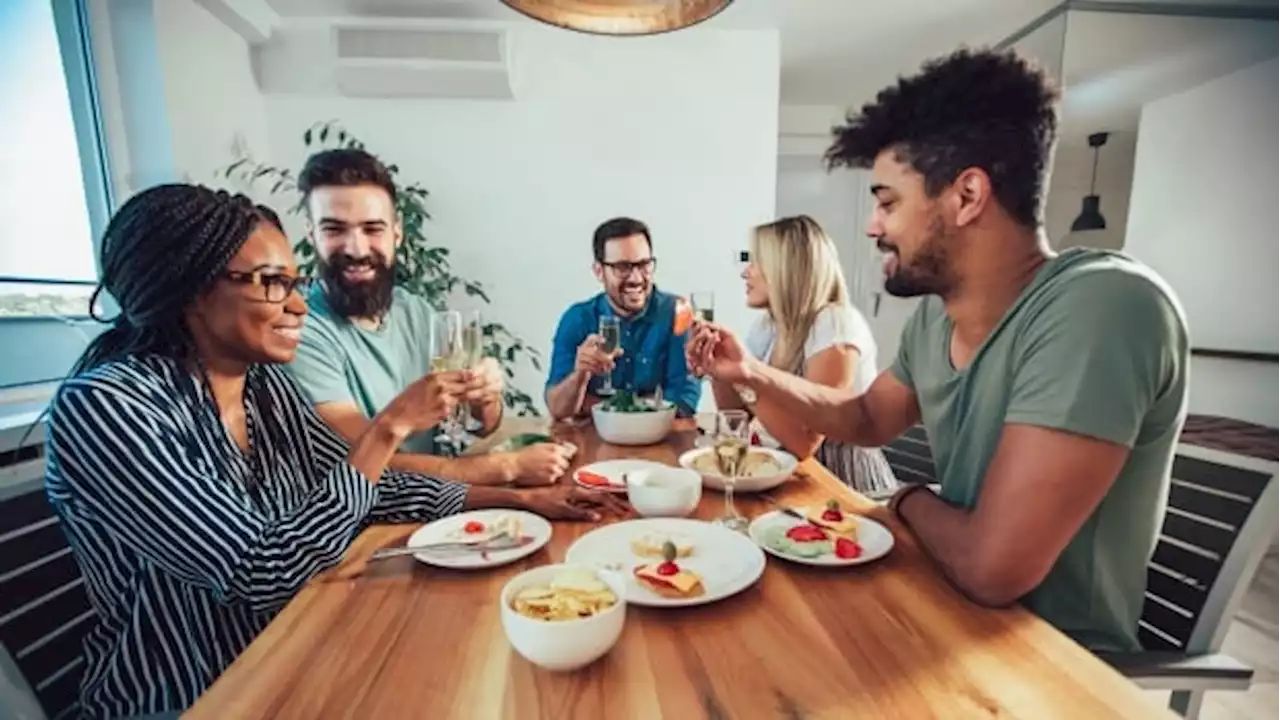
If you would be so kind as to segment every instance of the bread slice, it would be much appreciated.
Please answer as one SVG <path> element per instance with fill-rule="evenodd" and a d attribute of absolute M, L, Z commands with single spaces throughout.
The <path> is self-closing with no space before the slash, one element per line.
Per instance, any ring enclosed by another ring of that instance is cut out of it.
<path fill-rule="evenodd" d="M 682 536 L 653 533 L 645 533 L 634 538 L 630 545 L 632 552 L 638 557 L 663 559 L 663 545 L 668 541 L 676 546 L 676 558 L 683 558 L 691 556 L 694 550 L 694 546 L 691 540 Z"/>

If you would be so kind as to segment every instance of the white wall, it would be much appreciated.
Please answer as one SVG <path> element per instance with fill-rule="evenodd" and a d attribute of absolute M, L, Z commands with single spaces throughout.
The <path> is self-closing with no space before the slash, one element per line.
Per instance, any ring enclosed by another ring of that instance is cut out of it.
<path fill-rule="evenodd" d="M 206 184 L 227 185 L 227 179 L 213 176 L 245 152 L 261 157 L 268 154 L 266 119 L 262 95 L 258 89 L 250 59 L 249 46 L 245 40 L 193 0 L 164 0 L 155 2 L 155 18 L 166 105 L 170 122 L 175 172 L 184 181 Z"/>
<path fill-rule="evenodd" d="M 1144 106 L 1140 122 L 1125 249 L 1151 265 L 1171 283 L 1186 308 L 1194 347 L 1276 353 L 1277 349 L 1277 195 L 1277 61 L 1273 59 Z M 1275 426 L 1277 422 L 1277 368 L 1272 364 L 1196 359 L 1192 366 L 1191 411 L 1225 415 Z"/>
<path fill-rule="evenodd" d="M 265 103 L 273 161 L 296 168 L 306 159 L 300 133 L 315 120 L 339 119 L 387 162 L 399 164 L 408 179 L 421 180 L 431 192 L 429 236 L 452 249 L 456 271 L 485 283 L 493 295 L 492 316 L 548 351 L 555 324 L 565 307 L 600 290 L 591 273 L 591 233 L 600 222 L 614 215 L 632 215 L 648 223 L 653 231 L 659 286 L 675 292 L 716 291 L 719 317 L 736 326 L 748 323 L 748 311 L 742 306 L 737 253 L 745 248 L 748 228 L 773 218 L 777 152 L 778 42 L 774 31 L 724 31 L 702 28 L 651 38 L 601 38 L 523 24 L 513 32 L 511 48 L 519 82 L 516 101 L 370 99 L 268 94 Z M 516 382 L 538 396 L 544 377 L 527 371 Z"/>

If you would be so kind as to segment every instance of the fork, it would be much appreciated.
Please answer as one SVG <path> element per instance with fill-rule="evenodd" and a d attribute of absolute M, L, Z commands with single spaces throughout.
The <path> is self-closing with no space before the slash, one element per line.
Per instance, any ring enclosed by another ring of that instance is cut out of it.
<path fill-rule="evenodd" d="M 524 538 L 517 538 L 504 531 L 485 540 L 477 541 L 458 541 L 406 546 L 380 549 L 372 553 L 368 558 L 372 561 L 424 552 L 431 552 L 445 550 L 455 551 L 476 550 L 495 550 L 508 549 L 519 546 Z"/>

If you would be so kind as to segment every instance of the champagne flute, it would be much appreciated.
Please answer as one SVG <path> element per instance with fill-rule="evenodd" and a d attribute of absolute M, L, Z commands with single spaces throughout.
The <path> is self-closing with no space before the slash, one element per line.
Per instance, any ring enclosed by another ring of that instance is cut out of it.
<path fill-rule="evenodd" d="M 434 314 L 432 319 L 433 347 L 433 354 L 431 362 L 432 373 L 450 372 L 464 369 L 467 359 L 464 347 L 462 314 L 456 311 L 443 311 Z M 441 426 L 441 433 L 436 439 L 443 442 L 456 443 L 461 433 L 456 427 L 456 414 L 446 419 Z"/>
<path fill-rule="evenodd" d="M 733 531 L 745 531 L 747 524 L 746 520 L 734 507 L 734 492 L 737 476 L 741 473 L 749 451 L 749 438 L 750 416 L 746 410 L 722 410 L 718 415 L 715 444 L 713 448 L 718 468 L 724 477 L 725 514 L 714 522 Z"/>
<path fill-rule="evenodd" d="M 709 323 L 714 322 L 714 294 L 711 292 L 693 292 L 690 297 L 695 314 L 699 321 Z"/>
<path fill-rule="evenodd" d="M 480 311 L 461 312 L 461 343 L 463 359 L 461 369 L 474 369 L 483 359 L 483 326 Z M 459 403 L 455 410 L 450 429 L 455 446 L 460 448 L 466 433 L 466 425 L 472 411 L 468 404 Z"/>
<path fill-rule="evenodd" d="M 612 355 L 618 348 L 620 343 L 620 322 L 616 316 L 602 316 L 599 320 L 599 333 L 602 339 L 601 349 L 604 353 Z M 612 372 L 605 374 L 604 382 L 598 392 L 602 396 L 614 395 L 614 389 L 612 381 Z"/>

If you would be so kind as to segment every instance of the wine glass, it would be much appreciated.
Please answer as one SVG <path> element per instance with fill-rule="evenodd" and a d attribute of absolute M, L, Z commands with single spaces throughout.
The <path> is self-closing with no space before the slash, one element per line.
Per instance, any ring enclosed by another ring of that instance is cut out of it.
<path fill-rule="evenodd" d="M 599 320 L 599 334 L 602 339 L 601 350 L 607 354 L 612 354 L 618 349 L 620 342 L 620 322 L 616 316 L 602 316 Z M 605 374 L 604 381 L 598 393 L 603 396 L 612 395 L 614 391 L 612 380 L 612 372 Z"/>
<path fill-rule="evenodd" d="M 734 505 L 734 491 L 737 477 L 743 468 L 749 449 L 750 415 L 744 410 L 721 410 L 718 415 L 715 441 L 713 450 L 718 468 L 724 477 L 725 514 L 714 522 L 733 531 L 745 531 L 747 524 L 746 518 L 739 514 Z"/>
<path fill-rule="evenodd" d="M 695 315 L 699 321 L 709 323 L 714 322 L 714 294 L 711 292 L 693 292 L 690 296 Z"/>
<path fill-rule="evenodd" d="M 457 311 L 443 311 L 433 315 L 433 355 L 431 365 L 432 372 L 448 372 L 468 369 L 479 362 L 482 349 L 482 327 L 479 312 L 467 313 L 464 321 L 464 314 Z M 442 433 L 436 439 L 452 444 L 456 452 L 460 450 L 465 433 L 465 422 L 470 409 L 465 405 L 459 404 L 452 415 L 441 426 Z"/>

